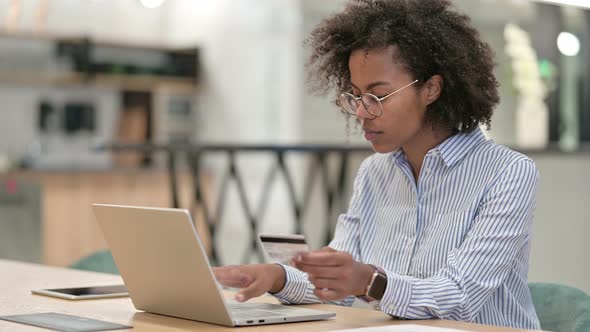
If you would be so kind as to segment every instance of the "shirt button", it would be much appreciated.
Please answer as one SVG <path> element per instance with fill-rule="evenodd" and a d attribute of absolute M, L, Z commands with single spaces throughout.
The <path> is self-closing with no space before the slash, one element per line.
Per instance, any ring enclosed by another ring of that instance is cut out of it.
<path fill-rule="evenodd" d="M 395 306 L 393 305 L 389 305 L 388 308 L 390 311 L 394 311 L 395 310 Z"/>

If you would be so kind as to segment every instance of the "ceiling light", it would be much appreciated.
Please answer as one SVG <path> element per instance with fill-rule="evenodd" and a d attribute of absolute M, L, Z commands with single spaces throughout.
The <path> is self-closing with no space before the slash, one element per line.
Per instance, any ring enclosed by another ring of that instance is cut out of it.
<path fill-rule="evenodd" d="M 141 6 L 142 4 L 145 8 L 154 9 L 159 7 L 166 1 L 164 0 L 140 0 Z"/>
<path fill-rule="evenodd" d="M 557 44 L 559 51 L 563 54 L 567 56 L 575 56 L 579 54 L 580 48 L 580 41 L 577 36 L 571 33 L 567 32 L 561 32 L 558 36 L 557 40 Z"/>

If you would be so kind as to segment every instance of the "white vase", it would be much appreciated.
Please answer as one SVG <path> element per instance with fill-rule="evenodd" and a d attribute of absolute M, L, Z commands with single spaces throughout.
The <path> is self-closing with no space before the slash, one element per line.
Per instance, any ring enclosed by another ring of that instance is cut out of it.
<path fill-rule="evenodd" d="M 548 109 L 543 101 L 535 98 L 521 98 L 516 112 L 516 135 L 517 145 L 519 148 L 534 149 L 542 149 L 546 147 L 548 143 L 549 125 L 549 120 Z"/>

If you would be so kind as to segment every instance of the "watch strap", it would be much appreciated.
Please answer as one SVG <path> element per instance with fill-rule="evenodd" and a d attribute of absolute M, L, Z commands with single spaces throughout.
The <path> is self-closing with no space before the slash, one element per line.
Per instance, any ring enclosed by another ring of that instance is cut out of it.
<path fill-rule="evenodd" d="M 387 276 L 384 270 L 379 267 L 375 266 L 371 264 L 371 265 L 375 270 L 368 284 L 364 295 L 358 296 L 357 297 L 365 302 L 369 303 L 371 302 L 380 301 L 384 294 L 387 283 Z"/>

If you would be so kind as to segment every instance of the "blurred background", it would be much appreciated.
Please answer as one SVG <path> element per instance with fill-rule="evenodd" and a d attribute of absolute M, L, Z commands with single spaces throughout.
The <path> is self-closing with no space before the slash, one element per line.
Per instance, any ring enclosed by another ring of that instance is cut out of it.
<path fill-rule="evenodd" d="M 302 41 L 319 21 L 341 8 L 345 2 L 337 0 L 0 0 L 0 257 L 67 267 L 107 247 L 90 210 L 91 203 L 106 203 L 188 208 L 216 265 L 258 261 L 255 233 L 305 233 L 314 248 L 324 246 L 331 236 L 337 215 L 345 210 L 358 165 L 372 152 L 353 123 L 348 123 L 332 102 L 336 95 L 317 96 L 306 88 L 304 66 L 308 52 Z M 468 14 L 496 54 L 502 101 L 495 112 L 490 137 L 533 158 L 542 173 L 535 219 L 530 280 L 564 283 L 590 292 L 590 269 L 586 256 L 590 249 L 590 147 L 590 5 L 585 1 L 480 0 L 454 0 L 455 6 Z"/>

